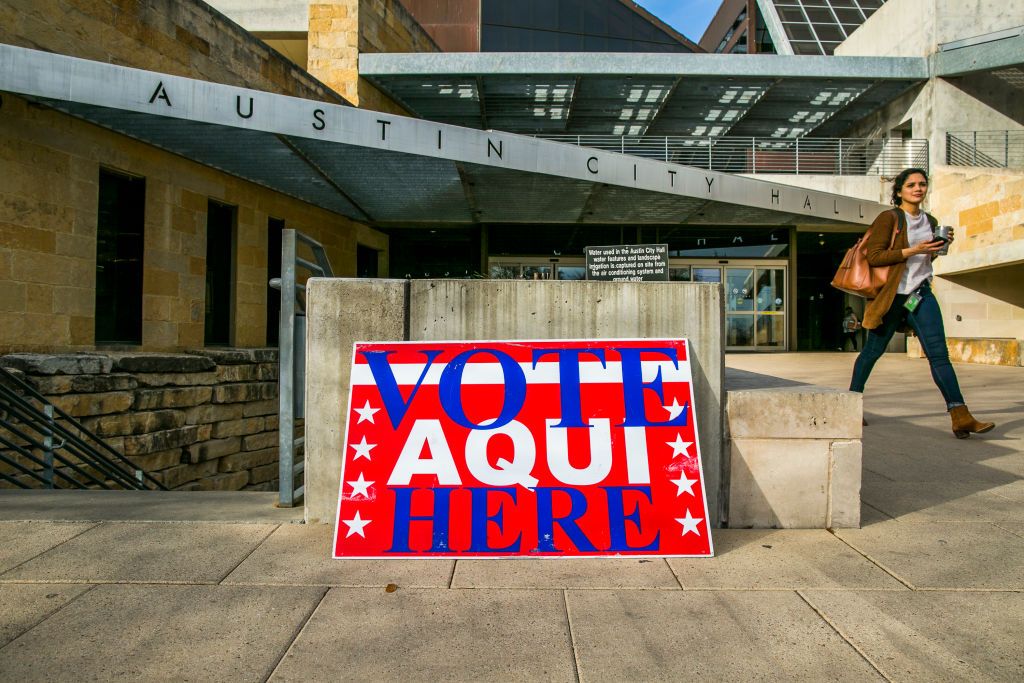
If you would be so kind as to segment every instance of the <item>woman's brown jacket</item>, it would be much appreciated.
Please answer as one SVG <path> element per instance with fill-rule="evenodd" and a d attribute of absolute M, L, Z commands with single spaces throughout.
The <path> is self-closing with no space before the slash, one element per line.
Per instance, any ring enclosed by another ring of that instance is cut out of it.
<path fill-rule="evenodd" d="M 906 266 L 907 258 L 903 256 L 902 250 L 909 247 L 906 225 L 900 209 L 891 209 L 883 212 L 877 216 L 870 228 L 871 233 L 866 243 L 866 257 L 870 266 L 875 267 L 889 266 L 888 275 L 884 286 L 876 298 L 868 301 L 864 314 L 862 325 L 865 329 L 874 329 L 880 326 L 882 319 L 890 308 L 895 297 Z M 926 214 L 934 231 L 936 221 L 932 216 Z M 898 231 L 893 241 L 894 230 Z"/>
<path fill-rule="evenodd" d="M 902 254 L 902 249 L 909 247 L 907 232 L 899 214 L 899 208 L 882 212 L 876 218 L 870 228 L 870 234 L 866 243 L 866 258 L 871 267 L 890 266 L 885 284 L 877 297 L 868 301 L 864 314 L 862 325 L 865 329 L 874 329 L 880 326 L 882 319 L 891 306 L 896 294 L 906 266 L 906 259 Z M 899 230 L 894 241 L 893 230 Z"/>

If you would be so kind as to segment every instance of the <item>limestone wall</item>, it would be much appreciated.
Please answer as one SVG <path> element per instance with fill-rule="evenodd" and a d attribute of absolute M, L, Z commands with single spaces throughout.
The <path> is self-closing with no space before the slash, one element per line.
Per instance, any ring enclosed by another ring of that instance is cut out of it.
<path fill-rule="evenodd" d="M 403 108 L 367 82 L 358 77 L 358 58 L 360 53 L 437 52 L 441 50 L 398 0 L 335 0 L 331 2 L 309 4 L 308 69 L 311 74 L 361 108 L 400 114 L 407 114 Z"/>
<path fill-rule="evenodd" d="M 0 42 L 99 61 L 123 64 L 139 68 L 323 101 L 341 102 L 339 96 L 201 0 L 154 0 L 123 2 L 100 0 L 15 0 L 0 4 Z"/>
<path fill-rule="evenodd" d="M 276 490 L 278 475 L 278 369 L 276 348 L 242 350 L 210 350 L 198 355 L 119 354 L 55 355 L 14 354 L 0 358 L 0 365 L 14 370 L 58 408 L 79 420 L 83 425 L 169 489 L 190 490 Z M 10 466 L 0 465 L 4 473 L 17 474 Z M 0 481 L 0 487 L 14 486 Z"/>
<path fill-rule="evenodd" d="M 0 352 L 85 350 L 94 348 L 95 279 L 99 171 L 102 167 L 146 178 L 142 350 L 183 350 L 204 345 L 207 200 L 214 199 L 237 207 L 233 346 L 266 345 L 267 253 L 268 218 L 275 217 L 323 242 L 334 270 L 340 275 L 355 274 L 357 242 L 379 250 L 387 250 L 386 235 L 334 214 L 13 96 L 4 95 L 0 109 L 0 232 Z"/>

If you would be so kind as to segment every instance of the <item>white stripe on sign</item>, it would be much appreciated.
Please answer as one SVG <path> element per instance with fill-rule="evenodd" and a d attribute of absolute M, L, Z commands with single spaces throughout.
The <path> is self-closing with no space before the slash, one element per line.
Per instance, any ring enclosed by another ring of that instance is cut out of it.
<path fill-rule="evenodd" d="M 678 368 L 673 366 L 672 361 L 641 361 L 642 379 L 644 383 L 654 381 L 660 368 L 662 382 L 691 382 L 689 362 L 680 362 Z M 608 362 L 605 367 L 595 360 L 579 363 L 580 381 L 587 384 L 622 383 L 621 362 Z M 503 369 L 499 363 L 471 363 L 466 365 L 462 375 L 461 384 L 472 385 L 504 384 Z M 529 363 L 519 363 L 528 384 L 560 384 L 559 366 L 558 362 L 540 362 L 535 368 Z M 424 363 L 404 364 L 392 364 L 390 368 L 399 386 L 414 386 L 423 371 Z M 353 366 L 351 384 L 359 386 L 376 384 L 368 365 L 360 363 Z M 437 385 L 446 364 L 431 364 L 422 384 L 427 385 Z"/>

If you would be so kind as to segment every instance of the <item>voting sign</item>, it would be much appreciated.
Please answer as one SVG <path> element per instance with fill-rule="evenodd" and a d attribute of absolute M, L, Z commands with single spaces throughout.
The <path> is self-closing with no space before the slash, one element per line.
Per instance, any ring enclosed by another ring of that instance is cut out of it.
<path fill-rule="evenodd" d="M 713 551 L 695 417 L 689 347 L 686 340 L 631 340 L 355 343 L 334 548 L 335 558 L 634 556 L 711 556 Z"/>

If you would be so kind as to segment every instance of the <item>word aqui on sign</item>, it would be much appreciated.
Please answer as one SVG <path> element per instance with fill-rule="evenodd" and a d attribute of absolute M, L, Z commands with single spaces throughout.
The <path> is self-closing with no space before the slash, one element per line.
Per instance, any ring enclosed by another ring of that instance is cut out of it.
<path fill-rule="evenodd" d="M 334 558 L 620 556 L 709 556 L 713 554 L 695 418 L 689 350 L 687 340 L 635 340 L 355 343 L 334 548 Z"/>

